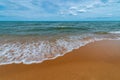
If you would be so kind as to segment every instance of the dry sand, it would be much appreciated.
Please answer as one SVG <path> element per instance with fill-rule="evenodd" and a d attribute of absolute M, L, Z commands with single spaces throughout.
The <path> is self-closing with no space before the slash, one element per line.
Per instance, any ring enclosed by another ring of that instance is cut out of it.
<path fill-rule="evenodd" d="M 120 80 L 120 40 L 112 40 L 110 41 L 100 41 L 92 43 L 71 52 L 61 57 L 57 58 L 53 60 L 44 61 L 43 63 L 27 65 L 23 64 L 16 64 L 6 65 L 0 66 L 0 80 Z"/>

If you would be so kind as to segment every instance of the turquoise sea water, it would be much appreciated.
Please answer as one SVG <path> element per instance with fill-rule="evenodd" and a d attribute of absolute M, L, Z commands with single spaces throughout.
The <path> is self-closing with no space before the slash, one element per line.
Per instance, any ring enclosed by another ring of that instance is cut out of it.
<path fill-rule="evenodd" d="M 113 39 L 115 40 L 120 39 L 120 22 L 118 21 L 113 21 L 115 22 L 109 21 L 103 22 L 105 21 L 97 22 L 93 21 L 89 22 L 85 21 L 87 22 L 37 22 L 33 21 L 27 22 L 22 22 L 18 21 L 8 22 L 1 21 L 0 24 L 0 64 L 2 65 L 4 64 L 19 63 L 23 62 L 24 64 L 39 63 L 43 61 L 48 59 L 52 59 L 58 56 L 61 56 L 66 53 L 80 47 L 85 45 L 91 42 L 100 40 Z"/>
<path fill-rule="evenodd" d="M 29 22 L 3 22 L 1 20 L 0 25 L 0 34 L 3 35 L 1 34 L 6 35 L 39 35 L 43 36 L 52 35 L 67 34 L 72 34 L 87 33 L 98 33 L 96 32 L 100 33 L 98 32 L 102 33 L 103 31 L 103 35 L 105 33 L 107 33 L 111 31 L 120 31 L 120 22 L 31 22 L 33 21 Z"/>

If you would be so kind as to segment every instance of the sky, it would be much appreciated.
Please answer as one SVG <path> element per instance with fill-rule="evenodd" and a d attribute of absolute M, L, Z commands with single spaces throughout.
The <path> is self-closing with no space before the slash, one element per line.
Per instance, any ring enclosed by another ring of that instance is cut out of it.
<path fill-rule="evenodd" d="M 103 20 L 111 20 L 113 21 L 120 20 L 120 0 L 0 0 L 0 21 L 86 21 Z"/>

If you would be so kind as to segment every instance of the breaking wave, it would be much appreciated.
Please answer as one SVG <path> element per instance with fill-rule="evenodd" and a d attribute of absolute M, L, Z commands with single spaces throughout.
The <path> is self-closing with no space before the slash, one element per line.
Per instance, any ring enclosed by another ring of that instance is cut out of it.
<path fill-rule="evenodd" d="M 11 22 L 7 21 L 9 22 L 0 22 L 0 65 L 2 65 L 16 63 L 30 64 L 35 63 L 40 63 L 46 60 L 53 59 L 59 56 L 62 56 L 67 53 L 75 49 L 81 48 L 80 47 L 92 42 L 102 40 L 116 40 L 120 39 L 120 22 L 93 22 L 69 22 L 36 22 L 32 21 L 28 22 Z"/>
<path fill-rule="evenodd" d="M 120 31 L 113 31 L 109 33 L 116 34 L 120 34 Z"/>
<path fill-rule="evenodd" d="M 75 36 L 71 36 L 68 38 L 64 38 L 58 39 L 52 42 L 48 40 L 44 41 L 39 41 L 33 42 L 35 41 L 29 42 L 21 42 L 23 43 L 16 41 L 17 42 L 12 42 L 0 43 L 0 65 L 10 64 L 15 63 L 21 63 L 26 64 L 39 63 L 43 62 L 45 60 L 53 59 L 59 56 L 63 56 L 64 54 L 69 52 L 73 50 L 73 49 L 77 49 L 81 47 L 81 46 L 85 46 L 87 44 L 91 42 L 102 40 L 110 40 L 113 38 L 99 38 L 93 37 L 95 38 L 87 37 Z M 114 38 L 115 40 L 120 39 L 120 38 Z"/>

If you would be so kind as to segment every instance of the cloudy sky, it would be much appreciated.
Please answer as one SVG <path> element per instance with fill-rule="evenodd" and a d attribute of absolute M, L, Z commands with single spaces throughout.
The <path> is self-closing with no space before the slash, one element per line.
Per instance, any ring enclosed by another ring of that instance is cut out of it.
<path fill-rule="evenodd" d="M 120 0 L 0 0 L 0 20 L 4 20 L 2 21 L 9 20 L 7 21 L 21 20 L 40 21 L 53 21 L 57 20 L 64 21 L 74 21 L 91 20 L 120 20 Z"/>

